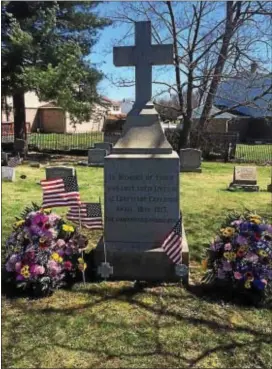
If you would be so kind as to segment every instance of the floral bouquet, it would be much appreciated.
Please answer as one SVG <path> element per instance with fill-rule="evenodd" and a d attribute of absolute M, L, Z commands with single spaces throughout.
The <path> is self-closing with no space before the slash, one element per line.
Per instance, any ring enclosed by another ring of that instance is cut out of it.
<path fill-rule="evenodd" d="M 272 276 L 272 225 L 259 215 L 247 211 L 243 215 L 230 214 L 207 251 L 207 258 L 202 262 L 204 269 L 209 269 L 205 276 L 204 281 L 208 282 L 213 281 L 220 281 L 229 285 L 243 291 L 253 292 L 261 292 L 260 295 L 266 296 L 262 292 L 271 292 Z"/>
<path fill-rule="evenodd" d="M 7 255 L 5 266 L 7 281 L 38 296 L 51 294 L 55 288 L 56 289 L 64 285 L 75 278 L 78 271 L 85 272 L 86 264 L 81 256 L 83 249 L 87 246 L 88 240 L 82 235 L 72 226 L 65 223 L 57 214 L 53 213 L 49 210 L 43 210 L 33 203 L 33 209 L 27 208 L 22 215 L 22 219 L 18 219 L 14 225 L 14 229 L 6 243 Z"/>

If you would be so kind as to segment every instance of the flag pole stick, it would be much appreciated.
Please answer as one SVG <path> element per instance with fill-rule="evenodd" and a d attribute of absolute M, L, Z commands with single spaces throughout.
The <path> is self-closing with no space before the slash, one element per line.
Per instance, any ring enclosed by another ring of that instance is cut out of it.
<path fill-rule="evenodd" d="M 83 266 L 82 275 L 84 286 L 86 283 L 85 275 L 84 264 L 84 260 L 83 251 L 81 251 L 81 256 L 83 260 Z M 81 219 L 81 204 L 79 204 L 79 225 L 80 233 L 82 228 Z"/>
<path fill-rule="evenodd" d="M 103 228 L 103 240 L 104 254 L 104 262 L 106 263 L 107 262 L 106 253 L 106 248 L 104 234 L 104 226 Z M 101 207 L 101 199 L 99 195 L 99 201 Z M 102 210 L 102 207 L 101 208 Z"/>

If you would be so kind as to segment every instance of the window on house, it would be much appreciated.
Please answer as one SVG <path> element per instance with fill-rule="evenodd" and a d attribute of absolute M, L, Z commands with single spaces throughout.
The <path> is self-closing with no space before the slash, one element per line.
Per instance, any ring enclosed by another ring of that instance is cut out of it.
<path fill-rule="evenodd" d="M 115 111 L 119 111 L 119 106 L 113 106 L 113 110 Z"/>

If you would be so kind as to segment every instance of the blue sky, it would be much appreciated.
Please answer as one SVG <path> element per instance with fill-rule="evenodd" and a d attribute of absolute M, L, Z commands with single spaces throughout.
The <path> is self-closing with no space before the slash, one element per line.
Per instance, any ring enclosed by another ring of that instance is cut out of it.
<path fill-rule="evenodd" d="M 121 77 L 125 79 L 134 80 L 134 67 L 115 67 L 113 63 L 113 46 L 117 46 L 134 45 L 134 39 L 133 35 L 125 41 L 121 41 L 128 30 L 132 26 L 124 23 L 123 25 L 106 27 L 103 31 L 100 32 L 100 37 L 98 42 L 94 47 L 89 59 L 92 64 L 95 64 L 96 68 L 102 71 L 105 75 L 105 77 L 99 85 L 99 93 L 114 100 L 121 100 L 125 98 L 134 99 L 135 94 L 135 90 L 134 86 L 130 87 L 118 87 L 112 83 L 111 78 L 117 80 Z M 165 67 L 158 66 L 152 68 L 153 80 L 157 80 L 165 82 L 175 81 L 174 65 Z M 98 6 L 98 10 L 101 15 L 105 15 L 114 14 L 119 5 L 119 2 L 109 2 L 107 3 L 103 3 Z M 160 85 L 153 84 L 152 88 L 153 96 L 167 87 Z M 223 15 L 221 6 L 212 15 L 213 18 L 220 19 Z M 136 20 L 146 20 L 144 18 Z M 259 53 L 264 51 L 258 50 Z M 168 92 L 166 96 L 170 96 Z M 222 7 L 224 5 L 221 1 Z M 215 19 L 211 19 L 212 22 Z"/>
<path fill-rule="evenodd" d="M 130 80 L 134 79 L 134 67 L 115 67 L 113 63 L 113 46 L 119 46 L 126 45 L 122 42 L 118 45 L 114 41 L 120 40 L 130 27 L 126 23 L 117 27 L 113 26 L 106 27 L 103 31 L 100 32 L 100 37 L 98 42 L 95 46 L 90 56 L 90 61 L 96 65 L 97 69 L 101 70 L 106 76 L 99 85 L 99 92 L 104 95 L 114 100 L 130 99 L 134 99 L 135 95 L 135 90 L 134 86 L 130 87 L 118 87 L 112 83 L 111 78 L 117 79 L 120 77 L 125 78 Z M 163 79 L 161 75 L 162 67 L 160 66 L 156 66 L 152 68 L 153 80 L 160 75 L 160 81 L 165 79 L 165 81 L 174 80 L 174 66 L 165 66 L 163 72 L 165 76 Z M 101 4 L 100 9 L 101 15 L 105 12 L 115 11 L 118 4 L 118 2 L 111 2 L 113 3 Z M 153 84 L 152 88 L 153 94 L 159 92 L 162 88 Z M 131 37 L 128 41 L 129 45 L 133 45 L 135 40 Z M 147 20 L 143 18 L 138 20 Z"/>

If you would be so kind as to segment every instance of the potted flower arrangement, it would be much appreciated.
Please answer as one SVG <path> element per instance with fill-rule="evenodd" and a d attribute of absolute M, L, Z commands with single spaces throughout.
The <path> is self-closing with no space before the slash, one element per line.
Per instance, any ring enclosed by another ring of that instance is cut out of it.
<path fill-rule="evenodd" d="M 207 251 L 206 259 L 202 262 L 204 269 L 208 269 L 203 281 L 207 283 L 215 282 L 232 288 L 248 295 L 257 295 L 259 300 L 264 301 L 265 297 L 271 296 L 272 274 L 272 225 L 267 222 L 264 218 L 257 214 L 247 211 L 243 214 L 230 214 L 211 243 Z"/>
<path fill-rule="evenodd" d="M 86 268 L 86 264 L 81 256 L 88 243 L 87 239 L 79 233 L 77 229 L 72 226 L 67 224 L 62 218 L 48 209 L 43 211 L 34 203 L 32 208 L 27 208 L 23 213 L 21 219 L 17 219 L 13 227 L 13 231 L 6 242 L 7 255 L 4 269 L 6 282 L 15 287 L 20 288 L 35 296 L 43 296 L 51 294 L 54 290 L 72 281 L 79 272 L 83 272 Z"/>

